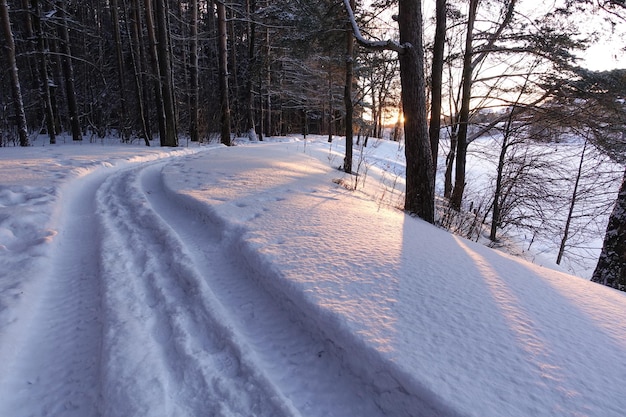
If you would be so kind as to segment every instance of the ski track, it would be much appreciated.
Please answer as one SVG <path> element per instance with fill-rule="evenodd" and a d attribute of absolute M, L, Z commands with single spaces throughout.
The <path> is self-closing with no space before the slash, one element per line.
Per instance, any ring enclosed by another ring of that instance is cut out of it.
<path fill-rule="evenodd" d="M 167 162 L 152 161 L 111 169 L 100 169 L 70 183 L 64 188 L 68 204 L 59 212 L 59 235 L 50 251 L 52 269 L 40 290 L 29 327 L 16 343 L 18 352 L 10 368 L 14 380 L 3 382 L 2 405 L 9 411 L 21 410 L 19 416 L 127 416 L 212 416 L 305 417 L 324 416 L 382 416 L 370 384 L 353 375 L 333 353 L 332 343 L 294 319 L 255 278 L 233 250 L 233 241 L 208 215 L 186 207 L 183 198 L 165 189 L 160 172 Z"/>
<path fill-rule="evenodd" d="M 60 233 L 50 252 L 51 270 L 38 291 L 39 295 L 32 306 L 32 318 L 26 331 L 15 341 L 17 354 L 10 366 L 14 380 L 5 382 L 5 391 L 0 402 L 9 410 L 20 410 L 20 416 L 67 416 L 88 417 L 98 415 L 100 338 L 101 333 L 100 312 L 100 295 L 98 278 L 98 230 L 95 218 L 95 197 L 96 191 L 108 173 L 103 171 L 97 171 L 71 183 L 63 192 L 68 194 L 69 203 L 59 215 Z M 0 410 L 0 415 L 12 416 Z"/>
<path fill-rule="evenodd" d="M 384 415 L 373 402 L 369 387 L 343 367 L 340 360 L 328 353 L 328 342 L 292 321 L 290 313 L 281 309 L 271 295 L 258 285 L 247 269 L 238 264 L 219 228 L 201 213 L 188 210 L 164 189 L 161 176 L 162 163 L 151 163 L 110 177 L 98 193 L 98 201 L 105 231 L 102 250 L 102 262 L 105 280 L 104 292 L 103 409 L 105 415 L 222 416 L 243 415 L 266 416 L 309 416 Z"/>

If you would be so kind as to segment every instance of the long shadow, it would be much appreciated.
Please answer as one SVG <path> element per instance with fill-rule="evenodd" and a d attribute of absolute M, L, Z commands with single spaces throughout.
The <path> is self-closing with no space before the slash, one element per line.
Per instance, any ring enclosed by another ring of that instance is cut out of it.
<path fill-rule="evenodd" d="M 210 220 L 221 228 L 225 239 L 232 239 L 232 252 L 245 260 L 255 277 L 297 321 L 326 339 L 326 351 L 338 357 L 348 368 L 362 379 L 367 392 L 388 415 L 405 416 L 460 416 L 429 390 L 416 385 L 410 371 L 405 371 L 403 363 L 394 360 L 400 356 L 395 342 L 403 337 L 397 326 L 398 316 L 394 310 L 400 291 L 399 269 L 402 261 L 402 240 L 397 237 L 402 231 L 405 216 L 399 212 L 380 210 L 376 202 L 370 202 L 367 210 L 338 202 L 348 191 L 332 183 L 326 170 L 319 170 L 329 181 L 328 189 L 316 189 L 308 181 L 312 171 L 287 161 L 278 164 L 260 160 L 245 160 L 246 172 L 239 176 L 233 175 L 232 165 L 242 160 L 242 155 L 232 155 L 226 152 L 205 161 L 211 166 L 200 170 L 194 166 L 174 165 L 167 169 L 188 170 L 184 175 L 220 175 L 216 178 L 206 178 L 206 186 L 197 191 L 198 178 L 189 178 L 189 187 L 172 182 L 166 186 L 171 189 L 183 188 L 183 203 L 194 210 L 207 212 Z M 278 181 L 263 181 L 264 175 L 286 175 Z M 220 190 L 221 185 L 234 186 L 234 190 Z M 166 181 L 185 180 L 180 177 Z M 230 233 L 238 234 L 234 239 Z"/>
<path fill-rule="evenodd" d="M 362 201 L 356 208 L 342 199 L 349 192 L 331 183 L 322 191 L 307 181 L 311 174 L 328 176 L 327 172 L 286 160 L 280 163 L 245 157 L 246 171 L 240 175 L 231 168 L 242 161 L 242 155 L 217 151 L 206 169 L 175 167 L 204 178 L 189 178 L 190 187 L 183 190 L 194 209 L 205 211 L 226 235 L 234 233 L 233 249 L 247 261 L 255 276 L 300 321 L 329 338 L 328 347 L 357 374 L 370 383 L 381 408 L 402 415 L 472 415 L 488 409 L 488 415 L 579 415 L 618 416 L 622 413 L 615 389 L 626 377 L 623 358 L 626 342 L 623 298 L 557 272 L 542 270 L 468 241 L 463 240 L 396 211 L 380 209 L 375 202 Z M 281 175 L 279 182 L 267 177 Z M 610 368 L 610 375 L 601 374 Z"/>
<path fill-rule="evenodd" d="M 616 393 L 606 386 L 619 386 L 626 377 L 626 365 L 622 359 L 626 351 L 625 298 L 578 278 L 536 266 L 492 250 L 457 239 L 459 245 L 475 263 L 490 290 L 492 299 L 498 307 L 518 345 L 524 353 L 521 357 L 534 375 L 529 388 L 534 391 L 542 407 L 556 415 L 584 415 L 617 416 L 623 413 L 623 405 L 616 404 Z M 529 400 L 535 396 L 528 392 Z"/>

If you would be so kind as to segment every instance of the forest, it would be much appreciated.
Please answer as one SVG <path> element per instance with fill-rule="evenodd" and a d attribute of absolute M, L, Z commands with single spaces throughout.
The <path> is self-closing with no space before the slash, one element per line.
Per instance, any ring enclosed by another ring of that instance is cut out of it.
<path fill-rule="evenodd" d="M 32 135 L 44 135 L 52 145 L 64 134 L 76 141 L 116 136 L 122 141 L 176 147 L 183 141 L 233 143 L 233 138 L 245 136 L 252 140 L 292 134 L 346 136 L 346 154 L 341 169 L 353 174 L 353 144 L 376 137 L 405 142 L 406 174 L 405 211 L 472 239 L 485 224 L 489 240 L 497 247 L 504 229 L 515 227 L 529 231 L 552 230 L 560 245 L 558 264 L 573 245 L 583 246 L 590 234 L 604 233 L 604 246 L 591 280 L 626 291 L 626 107 L 626 69 L 591 71 L 580 62 L 586 48 L 596 39 L 620 38 L 626 24 L 625 0 L 570 0 L 542 5 L 530 0 L 375 0 L 371 1 L 341 0 L 0 0 L 0 15 L 3 56 L 0 75 L 0 146 L 29 146 Z M 479 137 L 493 139 L 484 157 L 492 160 L 496 170 L 487 198 L 468 198 L 467 155 L 479 149 Z M 570 163 L 557 164 L 546 143 L 580 143 Z M 608 185 L 617 173 L 622 185 L 607 198 Z M 612 212 L 607 226 L 594 224 L 599 213 Z"/>

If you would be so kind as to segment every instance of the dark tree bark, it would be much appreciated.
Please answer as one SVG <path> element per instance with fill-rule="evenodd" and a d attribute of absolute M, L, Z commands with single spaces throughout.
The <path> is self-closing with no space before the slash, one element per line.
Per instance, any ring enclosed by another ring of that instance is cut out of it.
<path fill-rule="evenodd" d="M 345 121 L 345 153 L 343 169 L 346 173 L 352 173 L 353 145 L 353 110 L 352 95 L 353 73 L 353 60 L 354 42 L 351 27 L 351 23 L 348 23 L 348 28 L 346 32 L 346 52 L 345 75 L 344 98 L 345 112 L 346 110 Z M 350 6 L 353 11 L 354 8 L 354 0 L 350 0 Z"/>
<path fill-rule="evenodd" d="M 583 167 L 585 159 L 585 155 L 588 144 L 587 141 L 585 141 L 579 162 L 574 185 L 568 211 L 568 215 L 566 221 L 556 261 L 559 266 L 565 253 L 566 244 L 568 239 L 575 207 L 578 200 L 578 194 Z"/>
<path fill-rule="evenodd" d="M 333 139 L 333 126 L 332 128 L 333 120 L 333 114 L 334 110 L 333 105 L 334 96 L 333 95 L 332 71 L 332 67 L 329 62 L 327 66 L 328 72 L 328 93 L 329 97 L 328 98 L 329 102 L 328 119 L 328 143 L 332 143 Z"/>
<path fill-rule="evenodd" d="M 354 18 L 349 0 L 344 0 L 344 4 L 348 12 L 356 40 L 366 48 L 378 50 L 392 50 L 398 52 L 399 56 L 401 85 L 402 89 L 401 97 L 403 106 L 405 142 L 406 174 L 405 210 L 417 216 L 430 223 L 434 223 L 434 171 L 426 111 L 426 100 L 424 66 L 422 6 L 421 0 L 399 0 L 399 7 L 398 22 L 400 38 L 400 44 L 391 40 L 374 42 L 365 40 L 362 36 Z"/>
<path fill-rule="evenodd" d="M 61 63 L 65 88 L 72 135 L 74 141 L 82 141 L 82 136 L 74 79 L 74 71 L 73 67 L 67 18 L 65 8 L 65 1 L 61 0 L 57 0 L 55 4 L 59 21 L 58 28 L 58 34 L 60 39 L 61 51 Z"/>
<path fill-rule="evenodd" d="M 176 118 L 174 93 L 172 81 L 172 71 L 171 63 L 169 25 L 168 25 L 166 0 L 156 0 L 157 38 L 157 51 L 160 76 L 160 80 L 162 87 L 162 96 L 165 119 L 165 137 L 161 139 L 161 146 L 178 147 L 178 142 L 176 127 Z"/>
<path fill-rule="evenodd" d="M 14 108 L 18 125 L 18 133 L 20 146 L 29 146 L 29 140 L 20 83 L 18 70 L 16 62 L 15 49 L 15 45 L 11 27 L 8 6 L 6 0 L 0 0 L 0 21 L 2 24 L 5 41 L 5 47 L 11 82 L 11 89 L 13 98 Z"/>
<path fill-rule="evenodd" d="M 418 216 L 428 222 L 434 223 L 434 172 L 426 112 L 426 100 L 424 70 L 424 56 L 422 36 L 422 5 L 421 0 L 399 0 L 399 10 L 398 21 L 400 36 L 400 43 L 408 46 L 403 53 L 399 55 L 402 93 L 403 112 L 405 116 L 404 128 L 405 136 L 406 178 L 405 210 Z"/>
<path fill-rule="evenodd" d="M 192 142 L 199 142 L 199 128 L 198 124 L 199 116 L 199 83 L 198 60 L 198 0 L 192 0 L 190 5 L 191 9 L 191 22 L 190 35 L 191 39 L 190 58 L 191 95 L 190 100 L 190 138 Z"/>
<path fill-rule="evenodd" d="M 221 1 L 217 1 L 218 29 L 219 71 L 219 80 L 221 103 L 221 142 L 228 146 L 232 145 L 231 141 L 229 93 L 228 88 L 228 66 L 227 35 L 226 12 L 224 3 Z"/>
<path fill-rule="evenodd" d="M 130 11 L 131 19 L 126 19 L 127 23 L 127 30 L 131 52 L 131 60 L 133 72 L 133 78 L 138 110 L 138 116 L 140 120 L 142 134 L 146 146 L 150 146 L 151 132 L 146 121 L 148 117 L 145 110 L 144 91 L 144 84 L 142 80 L 142 68 L 140 32 L 140 15 L 139 11 L 138 0 L 131 0 L 131 6 Z M 123 0 L 125 8 L 128 11 L 127 1 Z M 132 27 L 129 21 L 132 20 Z"/>
<path fill-rule="evenodd" d="M 493 200 L 492 211 L 492 218 L 490 232 L 490 240 L 493 242 L 497 241 L 497 232 L 500 226 L 501 220 L 502 187 L 504 178 L 504 172 L 506 164 L 506 157 L 510 144 L 511 128 L 512 126 L 514 109 L 512 109 L 507 120 L 503 134 L 502 143 L 500 150 L 497 168 L 496 182 Z"/>
<path fill-rule="evenodd" d="M 466 164 L 468 140 L 468 131 L 470 112 L 471 91 L 473 82 L 474 70 L 490 53 L 494 45 L 511 22 L 517 0 L 510 0 L 506 6 L 506 12 L 502 21 L 497 28 L 488 38 L 480 53 L 475 54 L 473 46 L 474 34 L 473 34 L 479 0 L 470 0 L 463 65 L 462 86 L 461 107 L 458 120 L 455 177 L 455 182 L 450 201 L 450 206 L 456 210 L 460 210 L 466 183 Z"/>
<path fill-rule="evenodd" d="M 456 152 L 455 182 L 450 201 L 450 206 L 456 210 L 460 210 L 462 200 L 465 187 L 466 159 L 467 151 L 467 136 L 470 110 L 471 92 L 473 77 L 473 68 L 472 64 L 473 48 L 473 32 L 479 0 L 470 0 L 463 64 L 462 89 L 461 106 L 458 123 L 458 128 Z"/>
<path fill-rule="evenodd" d="M 123 55 L 123 49 L 121 35 L 118 2 L 117 0 L 110 0 L 111 20 L 115 48 L 118 79 L 120 104 L 119 123 L 119 129 L 121 137 L 124 141 L 128 141 L 130 135 L 127 127 L 127 119 L 128 115 L 127 110 L 125 88 L 125 73 Z"/>
<path fill-rule="evenodd" d="M 157 43 L 152 6 L 152 0 L 144 0 L 144 7 L 146 19 L 147 32 L 149 43 L 149 52 L 151 59 L 153 77 L 154 81 L 155 99 L 157 120 L 161 145 L 164 146 L 164 141 L 167 135 L 165 109 L 164 108 L 162 94 L 163 96 L 159 63 L 159 59 L 156 47 Z"/>
<path fill-rule="evenodd" d="M 41 13 L 39 0 L 32 0 L 32 20 L 37 46 L 37 62 L 40 81 L 40 94 L 44 107 L 46 128 L 50 144 L 56 144 L 56 133 L 55 119 L 51 95 L 49 78 L 47 64 L 48 58 L 46 50 L 46 45 L 40 18 Z"/>
<path fill-rule="evenodd" d="M 252 14 L 256 8 L 256 0 L 246 0 L 246 12 L 248 19 L 247 27 L 248 49 L 248 76 L 246 82 L 246 129 L 248 137 L 252 140 L 256 140 L 257 138 L 255 131 L 254 97 L 253 86 L 253 81 L 255 74 L 257 61 L 256 44 L 256 24 L 252 18 Z"/>
<path fill-rule="evenodd" d="M 431 105 L 429 133 L 431 145 L 433 167 L 436 175 L 440 134 L 441 124 L 442 83 L 442 78 L 444 62 L 444 53 L 446 33 L 446 0 L 436 0 L 436 28 L 433 49 L 433 53 L 431 73 Z"/>
<path fill-rule="evenodd" d="M 266 83 L 266 109 L 265 136 L 267 137 L 272 136 L 272 96 L 271 92 L 272 80 L 272 70 L 271 66 L 272 60 L 271 61 L 272 48 L 271 44 L 270 31 L 268 27 L 266 27 L 265 35 L 266 51 L 266 67 L 265 71 Z"/>
<path fill-rule="evenodd" d="M 231 51 L 227 55 L 230 62 L 228 67 L 229 75 L 229 103 L 231 119 L 231 131 L 234 130 L 236 136 L 241 135 L 243 121 L 241 108 L 240 95 L 240 78 L 238 72 L 239 68 L 238 59 L 238 31 L 235 24 L 237 11 L 231 6 L 226 9 L 227 33 L 227 51 Z"/>
<path fill-rule="evenodd" d="M 626 292 L 626 170 L 623 179 L 616 202 L 615 206 L 610 216 L 600 257 L 591 279 L 592 281 L 618 289 Z"/>

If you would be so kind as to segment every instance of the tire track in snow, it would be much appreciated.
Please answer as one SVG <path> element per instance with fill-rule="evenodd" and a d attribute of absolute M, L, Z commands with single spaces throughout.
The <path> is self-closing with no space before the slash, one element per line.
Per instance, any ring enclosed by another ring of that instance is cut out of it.
<path fill-rule="evenodd" d="M 160 165 L 147 164 L 142 167 L 111 176 L 99 190 L 97 199 L 104 232 L 102 247 L 104 335 L 103 346 L 103 411 L 105 415 L 134 416 L 230 416 L 234 415 L 275 416 L 295 416 L 299 415 L 256 367 L 245 347 L 227 324 L 227 319 L 206 283 L 197 270 L 186 248 L 168 224 L 158 216 L 142 191 L 138 176 L 143 169 L 155 176 Z"/>
<path fill-rule="evenodd" d="M 250 275 L 255 272 L 244 269 L 230 252 L 230 244 L 222 238 L 221 231 L 205 214 L 185 208 L 185 199 L 167 191 L 163 184 L 159 165 L 154 165 L 141 172 L 142 188 L 151 206 L 175 232 L 177 237 L 183 242 L 191 260 L 211 291 L 220 302 L 223 316 L 230 320 L 235 330 L 234 336 L 242 346 L 247 358 L 251 359 L 275 388 L 304 416 L 380 416 L 385 415 L 375 404 L 371 386 L 353 375 L 339 359 L 330 354 L 334 349 L 331 343 L 306 329 L 299 323 L 294 321 L 291 313 L 281 308 L 274 298 Z"/>

